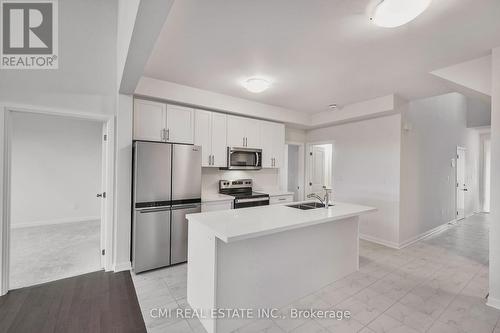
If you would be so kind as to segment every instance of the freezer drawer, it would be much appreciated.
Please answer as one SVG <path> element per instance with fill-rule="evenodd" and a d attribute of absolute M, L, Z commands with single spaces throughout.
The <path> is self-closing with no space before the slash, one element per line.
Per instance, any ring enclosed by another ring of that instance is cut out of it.
<path fill-rule="evenodd" d="M 192 204 L 190 205 L 183 205 L 172 208 L 172 230 L 171 228 L 172 235 L 171 239 L 172 243 L 171 250 L 171 264 L 175 264 L 187 261 L 188 230 L 188 222 L 186 218 L 186 214 L 189 214 L 201 212 L 201 204 Z"/>
<path fill-rule="evenodd" d="M 139 210 L 135 212 L 134 224 L 133 253 L 133 268 L 136 273 L 169 265 L 170 261 L 170 243 L 171 221 L 171 212 L 169 208 L 151 209 Z"/>

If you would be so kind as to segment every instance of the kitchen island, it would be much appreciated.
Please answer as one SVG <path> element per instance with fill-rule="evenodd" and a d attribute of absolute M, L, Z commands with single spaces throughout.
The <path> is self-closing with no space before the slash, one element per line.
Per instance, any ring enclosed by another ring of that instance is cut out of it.
<path fill-rule="evenodd" d="M 186 215 L 189 222 L 188 255 L 187 299 L 193 309 L 202 314 L 200 320 L 205 328 L 210 333 L 230 332 L 258 318 L 220 318 L 223 312 L 213 315 L 213 309 L 252 309 L 252 315 L 256 315 L 259 309 L 280 308 L 299 298 L 307 295 L 357 270 L 359 265 L 359 226 L 358 217 L 363 214 L 374 212 L 375 208 L 345 203 L 337 203 L 333 207 L 302 210 L 284 205 L 266 206 Z"/>

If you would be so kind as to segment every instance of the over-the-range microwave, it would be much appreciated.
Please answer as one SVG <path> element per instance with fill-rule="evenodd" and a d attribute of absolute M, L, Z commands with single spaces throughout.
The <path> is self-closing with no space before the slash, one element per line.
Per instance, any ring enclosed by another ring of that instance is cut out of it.
<path fill-rule="evenodd" d="M 227 167 L 221 168 L 227 170 L 260 170 L 262 167 L 262 149 L 249 148 L 235 147 L 227 147 Z"/>

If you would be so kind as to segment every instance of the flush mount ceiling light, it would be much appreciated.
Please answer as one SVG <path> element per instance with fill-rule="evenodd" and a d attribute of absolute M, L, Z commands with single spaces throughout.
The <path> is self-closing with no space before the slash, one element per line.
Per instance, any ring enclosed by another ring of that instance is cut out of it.
<path fill-rule="evenodd" d="M 266 90 L 270 87 L 271 83 L 270 81 L 263 78 L 257 77 L 252 77 L 243 82 L 242 85 L 249 91 L 253 93 L 260 93 Z"/>
<path fill-rule="evenodd" d="M 413 20 L 425 11 L 429 6 L 432 0 L 373 0 L 369 8 L 369 16 L 373 23 L 378 26 L 390 28 L 401 26 Z"/>

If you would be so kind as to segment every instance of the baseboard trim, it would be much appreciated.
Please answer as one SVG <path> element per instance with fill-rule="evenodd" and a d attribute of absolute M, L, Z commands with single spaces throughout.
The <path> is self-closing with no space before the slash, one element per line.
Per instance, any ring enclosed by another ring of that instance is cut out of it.
<path fill-rule="evenodd" d="M 114 265 L 114 272 L 117 272 L 131 270 L 131 263 L 130 261 L 128 262 L 118 263 Z"/>
<path fill-rule="evenodd" d="M 450 224 L 456 221 L 454 220 L 451 221 L 437 227 L 427 231 L 419 235 L 413 237 L 399 244 L 399 248 L 402 249 L 409 246 L 430 236 L 436 233 L 446 229 L 448 228 L 449 224 Z"/>
<path fill-rule="evenodd" d="M 489 306 L 500 310 L 500 300 L 498 299 L 492 298 L 490 294 L 486 303 Z"/>
<path fill-rule="evenodd" d="M 24 228 L 31 227 L 47 225 L 63 224 L 72 223 L 85 222 L 99 220 L 102 218 L 99 216 L 89 216 L 87 217 L 67 218 L 61 219 L 57 219 L 42 221 L 37 221 L 22 223 L 11 223 L 11 228 L 14 229 Z"/>
<path fill-rule="evenodd" d="M 399 244 L 394 242 L 389 241 L 372 236 L 364 234 L 360 234 L 358 238 L 391 248 L 396 249 L 402 249 L 411 245 L 430 236 L 447 228 L 449 224 L 454 222 L 456 220 L 453 220 L 421 234 L 413 237 Z"/>
<path fill-rule="evenodd" d="M 399 247 L 397 243 L 388 241 L 383 239 L 382 239 L 372 236 L 364 234 L 360 234 L 359 237 L 360 239 L 368 241 L 374 243 L 382 245 L 388 247 L 396 249 L 399 249 Z"/>

